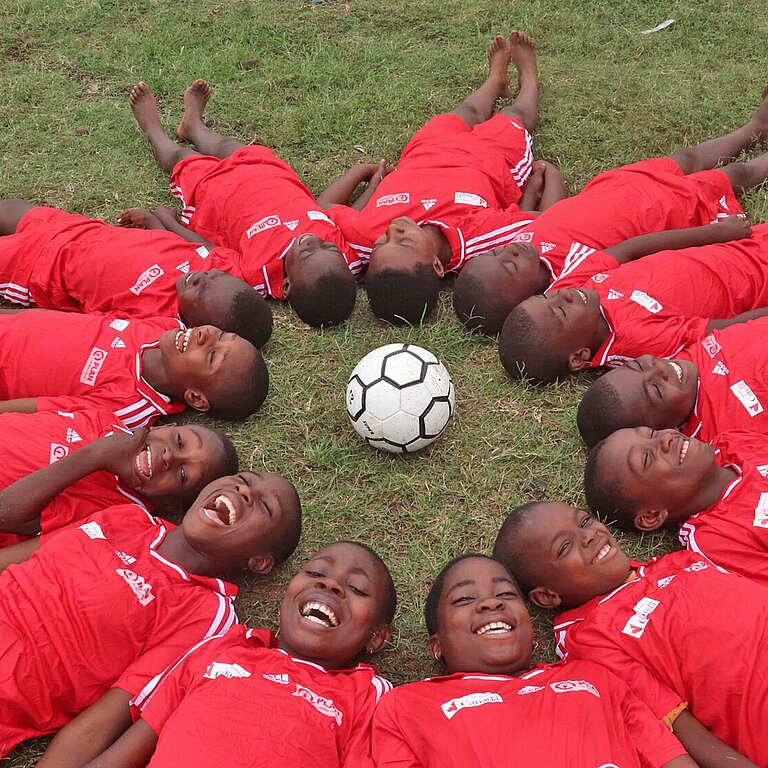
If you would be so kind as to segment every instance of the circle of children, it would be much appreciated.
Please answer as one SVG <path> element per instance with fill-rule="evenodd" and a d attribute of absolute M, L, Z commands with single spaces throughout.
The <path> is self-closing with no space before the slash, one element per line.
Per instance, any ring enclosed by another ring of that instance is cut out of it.
<path fill-rule="evenodd" d="M 0 739 L 2 755 L 29 737 L 58 732 L 40 761 L 40 766 L 574 766 L 768 766 L 768 677 L 761 668 L 768 635 L 768 319 L 768 253 L 768 225 L 749 227 L 736 196 L 768 177 L 768 155 L 739 164 L 731 159 L 768 138 L 768 97 L 743 127 L 695 146 L 602 173 L 567 200 L 558 169 L 532 160 L 531 137 L 539 113 L 536 56 L 531 38 L 515 32 L 491 41 L 488 80 L 450 113 L 436 116 L 412 137 L 394 170 L 384 164 L 355 166 L 316 199 L 272 150 L 217 135 L 202 122 L 211 88 L 199 79 L 186 90 L 178 143 L 165 134 L 150 87 L 140 82 L 131 92 L 130 107 L 184 210 L 126 210 L 117 226 L 14 199 L 0 204 L 0 278 L 6 299 L 38 310 L 6 310 L 2 319 L 2 524 Z M 281 606 L 278 635 L 238 624 L 227 574 L 245 569 L 264 574 L 288 558 L 299 541 L 302 508 L 294 485 L 279 475 L 239 471 L 235 448 L 223 433 L 201 426 L 146 426 L 188 407 L 229 419 L 247 418 L 266 397 L 268 374 L 260 349 L 271 333 L 271 312 L 263 297 L 287 300 L 301 320 L 316 327 L 343 322 L 353 310 L 357 275 L 367 267 L 367 295 L 374 314 L 392 323 L 424 322 L 436 302 L 443 274 L 457 271 L 453 306 L 468 329 L 499 335 L 500 360 L 510 375 L 545 383 L 591 367 L 616 368 L 593 382 L 578 410 L 578 425 L 590 447 L 584 490 L 592 512 L 643 532 L 678 525 L 684 549 L 644 563 L 630 562 L 607 527 L 590 513 L 553 501 L 528 504 L 508 514 L 490 556 L 469 553 L 449 562 L 435 578 L 424 609 L 430 648 L 444 675 L 394 688 L 368 662 L 389 640 L 397 595 L 386 564 L 364 544 L 342 540 L 321 548 L 289 583 Z M 532 666 L 532 628 L 525 600 L 554 612 L 559 663 Z M 508 68 L 517 68 L 517 98 L 494 115 L 496 100 L 509 97 Z M 149 513 L 188 508 L 178 528 Z"/>

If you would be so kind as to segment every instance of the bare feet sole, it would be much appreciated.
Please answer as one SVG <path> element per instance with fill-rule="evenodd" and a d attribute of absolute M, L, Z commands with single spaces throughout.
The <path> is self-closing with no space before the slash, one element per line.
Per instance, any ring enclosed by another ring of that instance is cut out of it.
<path fill-rule="evenodd" d="M 177 128 L 177 138 L 184 141 L 189 141 L 189 130 L 192 124 L 201 122 L 205 107 L 211 95 L 211 88 L 208 82 L 202 79 L 197 79 L 184 91 L 184 113 L 180 122 Z"/>
<path fill-rule="evenodd" d="M 499 84 L 499 97 L 504 99 L 509 98 L 511 94 L 509 82 L 508 70 L 512 57 L 511 47 L 507 39 L 501 35 L 497 35 L 491 44 L 488 49 L 488 63 L 489 69 L 488 80 L 496 80 Z"/>

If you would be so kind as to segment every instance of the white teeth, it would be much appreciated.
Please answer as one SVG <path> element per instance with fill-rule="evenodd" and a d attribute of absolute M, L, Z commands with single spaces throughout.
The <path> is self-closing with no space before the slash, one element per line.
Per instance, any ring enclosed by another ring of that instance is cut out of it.
<path fill-rule="evenodd" d="M 191 335 L 193 329 L 189 329 L 184 332 L 182 351 L 180 351 L 185 352 L 186 351 Z"/>
<path fill-rule="evenodd" d="M 610 544 L 605 544 L 598 553 L 596 557 L 594 562 L 600 562 L 610 552 L 612 548 Z"/>
<path fill-rule="evenodd" d="M 479 635 L 492 634 L 498 634 L 507 633 L 512 631 L 512 626 L 504 622 L 492 622 L 475 630 L 475 633 Z"/>
<path fill-rule="evenodd" d="M 136 455 L 135 462 L 135 467 L 137 474 L 151 479 L 153 474 L 151 449 L 148 444 Z M 146 453 L 146 462 L 147 466 L 145 471 L 141 457 Z"/>
<path fill-rule="evenodd" d="M 334 627 L 338 626 L 340 622 L 335 613 L 330 607 L 322 603 L 315 601 L 309 601 L 300 608 L 300 613 L 302 617 L 326 627 Z"/>
<path fill-rule="evenodd" d="M 687 454 L 690 442 L 689 440 L 684 440 L 680 452 L 679 463 L 681 464 Z"/>
<path fill-rule="evenodd" d="M 226 495 L 220 495 L 215 499 L 214 504 L 217 509 L 224 507 L 228 513 L 229 523 L 230 526 L 234 525 L 237 519 L 237 512 L 232 501 Z"/>
<path fill-rule="evenodd" d="M 673 361 L 669 361 L 670 366 L 672 367 L 679 381 L 682 381 L 682 367 Z"/>
<path fill-rule="evenodd" d="M 188 273 L 185 278 L 184 283 L 185 287 L 187 286 L 192 275 L 192 273 Z"/>
<path fill-rule="evenodd" d="M 582 290 L 581 289 L 577 289 L 577 291 L 585 305 L 587 305 L 588 301 L 586 293 Z"/>

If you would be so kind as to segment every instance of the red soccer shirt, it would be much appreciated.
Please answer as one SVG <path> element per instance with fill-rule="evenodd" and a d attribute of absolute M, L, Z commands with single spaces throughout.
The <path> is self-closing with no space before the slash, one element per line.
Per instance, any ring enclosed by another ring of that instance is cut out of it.
<path fill-rule="evenodd" d="M 686 753 L 680 742 L 622 682 L 602 667 L 586 660 L 566 664 L 542 665 L 519 677 L 460 673 L 404 685 L 385 695 L 374 716 L 373 753 L 377 768 L 445 768 L 526 766 L 568 768 L 615 765 L 625 768 L 658 768 Z"/>
<path fill-rule="evenodd" d="M 419 224 L 439 227 L 450 245 L 453 256 L 445 271 L 459 271 L 467 259 L 511 241 L 515 233 L 532 220 L 531 214 L 519 210 L 520 191 L 530 171 L 531 145 L 530 136 L 518 121 L 497 115 L 471 129 L 456 115 L 437 115 L 416 133 L 405 148 L 394 171 L 384 178 L 363 210 L 359 212 L 344 206 L 332 207 L 330 213 L 352 246 L 367 260 L 375 240 L 384 234 L 391 221 L 399 216 L 408 216 Z"/>
<path fill-rule="evenodd" d="M 181 322 L 170 318 L 134 319 L 118 319 L 108 316 L 71 313 L 64 314 L 42 310 L 32 310 L 13 315 L 0 316 L 0 399 L 37 397 L 39 411 L 62 407 L 63 397 L 86 397 L 94 401 L 96 407 L 112 407 L 118 419 L 131 429 L 149 424 L 160 416 L 177 413 L 185 409 L 187 404 L 170 401 L 165 395 L 154 390 L 142 377 L 142 351 L 155 346 L 164 331 L 182 328 Z"/>
<path fill-rule="evenodd" d="M 711 443 L 717 452 L 716 459 L 719 466 L 731 468 L 738 476 L 725 490 L 716 504 L 688 519 L 680 528 L 680 542 L 691 550 L 704 555 L 722 567 L 738 573 L 768 587 L 768 437 L 760 433 L 735 430 L 719 434 Z"/>
<path fill-rule="evenodd" d="M 179 315 L 176 281 L 182 273 L 218 268 L 240 277 L 238 253 L 220 247 L 210 252 L 203 246 L 191 243 L 166 230 L 126 229 L 51 208 L 39 207 L 33 209 L 22 218 L 15 234 L 0 238 L 0 294 L 10 301 L 27 306 L 31 304 L 44 308 L 91 313 L 110 313 L 145 318 Z"/>
<path fill-rule="evenodd" d="M 296 238 L 308 232 L 337 245 L 353 274 L 358 274 L 366 263 L 350 248 L 333 220 L 319 208 L 315 199 L 290 166 L 264 146 L 252 145 L 241 148 L 223 160 L 207 156 L 191 156 L 179 162 L 175 167 L 170 181 L 171 191 L 184 205 L 181 221 L 215 244 L 237 251 L 242 255 L 240 266 L 243 279 L 265 295 L 283 300 L 284 258 Z"/>
<path fill-rule="evenodd" d="M 667 157 L 651 159 L 613 169 L 594 177 L 580 193 L 557 203 L 542 213 L 513 239 L 535 244 L 553 280 L 563 277 L 581 263 L 595 261 L 594 273 L 604 269 L 594 251 L 607 248 L 637 236 L 659 231 L 706 225 L 728 215 L 741 214 L 742 209 L 734 194 L 730 180 L 722 171 L 714 170 L 685 175 L 674 161 Z"/>
<path fill-rule="evenodd" d="M 761 766 L 768 763 L 768 737 L 764 725 L 768 702 L 768 678 L 763 672 L 765 651 L 768 646 L 768 590 L 736 574 L 723 571 L 697 553 L 681 550 L 643 564 L 635 564 L 639 578 L 560 616 L 554 621 L 559 655 L 569 660 L 586 658 L 605 665 L 647 703 L 658 719 L 665 717 L 685 700 L 692 714 L 723 741 Z"/>
<path fill-rule="evenodd" d="M 160 737 L 150 767 L 157 768 L 198 764 L 202 754 L 208 768 L 267 765 L 273 768 L 332 768 L 336 766 L 372 766 L 370 755 L 370 723 L 377 700 L 391 685 L 376 674 L 375 668 L 364 664 L 351 669 L 329 671 L 314 663 L 291 657 L 277 648 L 277 639 L 268 631 L 235 626 L 224 636 L 199 644 L 165 673 L 141 716 Z"/>
<path fill-rule="evenodd" d="M 739 324 L 712 333 L 682 351 L 677 357 L 694 362 L 698 369 L 699 386 L 693 412 L 681 429 L 684 434 L 707 442 L 720 433 L 732 429 L 755 431 L 768 431 L 768 341 L 768 318 L 761 318 L 747 323 Z"/>
<path fill-rule="evenodd" d="M 157 550 L 166 535 L 166 525 L 139 507 L 127 504 L 103 510 L 84 523 L 43 537 L 41 548 L 25 563 L 10 566 L 0 577 L 0 644 L 3 648 L 0 693 L 0 753 L 5 754 L 23 739 L 54 731 L 103 695 L 112 686 L 139 697 L 144 687 L 192 644 L 226 630 L 237 621 L 232 602 L 238 589 L 222 580 L 195 576 L 165 559 Z"/>

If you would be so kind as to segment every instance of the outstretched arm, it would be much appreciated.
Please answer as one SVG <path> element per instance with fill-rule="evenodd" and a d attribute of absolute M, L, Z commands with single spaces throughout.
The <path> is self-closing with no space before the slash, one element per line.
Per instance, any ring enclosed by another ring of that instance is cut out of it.
<path fill-rule="evenodd" d="M 38 411 L 37 398 L 15 398 L 17 399 L 4 400 L 0 400 L 0 413 L 7 413 L 11 412 L 18 413 L 35 413 Z"/>
<path fill-rule="evenodd" d="M 707 729 L 687 710 L 683 710 L 673 723 L 673 731 L 693 759 L 702 768 L 758 768 L 753 762 L 729 747 Z M 683 768 L 684 763 L 679 766 L 673 760 L 668 768 Z"/>
<path fill-rule="evenodd" d="M 751 226 L 749 221 L 742 217 L 730 216 L 714 224 L 682 229 L 657 232 L 634 237 L 605 250 L 621 264 L 643 257 L 661 250 L 673 250 L 719 243 L 748 238 L 751 236 Z"/>
<path fill-rule="evenodd" d="M 721 330 L 730 326 L 750 321 L 759 318 L 764 317 L 768 315 L 768 307 L 762 307 L 742 313 L 731 318 L 710 320 L 706 328 L 706 332 L 710 333 L 715 330 Z"/>
<path fill-rule="evenodd" d="M 532 171 L 525 186 L 519 205 L 520 209 L 527 212 L 542 212 L 567 196 L 564 177 L 558 168 L 552 164 L 545 161 L 535 161 L 532 165 Z"/>
<path fill-rule="evenodd" d="M 373 192 L 378 184 L 386 173 L 386 162 L 382 160 L 379 164 L 355 164 L 342 176 L 330 184 L 317 198 L 317 204 L 326 210 L 334 205 L 347 205 L 353 193 L 360 183 L 369 182 L 361 198 L 368 193 L 367 200 Z"/>
<path fill-rule="evenodd" d="M 40 539 L 37 537 L 25 541 L 0 548 L 0 573 L 11 565 L 24 562 L 32 556 L 40 547 Z"/>
<path fill-rule="evenodd" d="M 158 206 L 153 213 L 143 208 L 128 208 L 117 216 L 117 225 L 126 228 L 151 229 L 160 229 L 172 232 L 188 242 L 203 244 L 208 250 L 218 247 L 202 236 L 178 222 L 174 211 L 166 206 Z"/>

